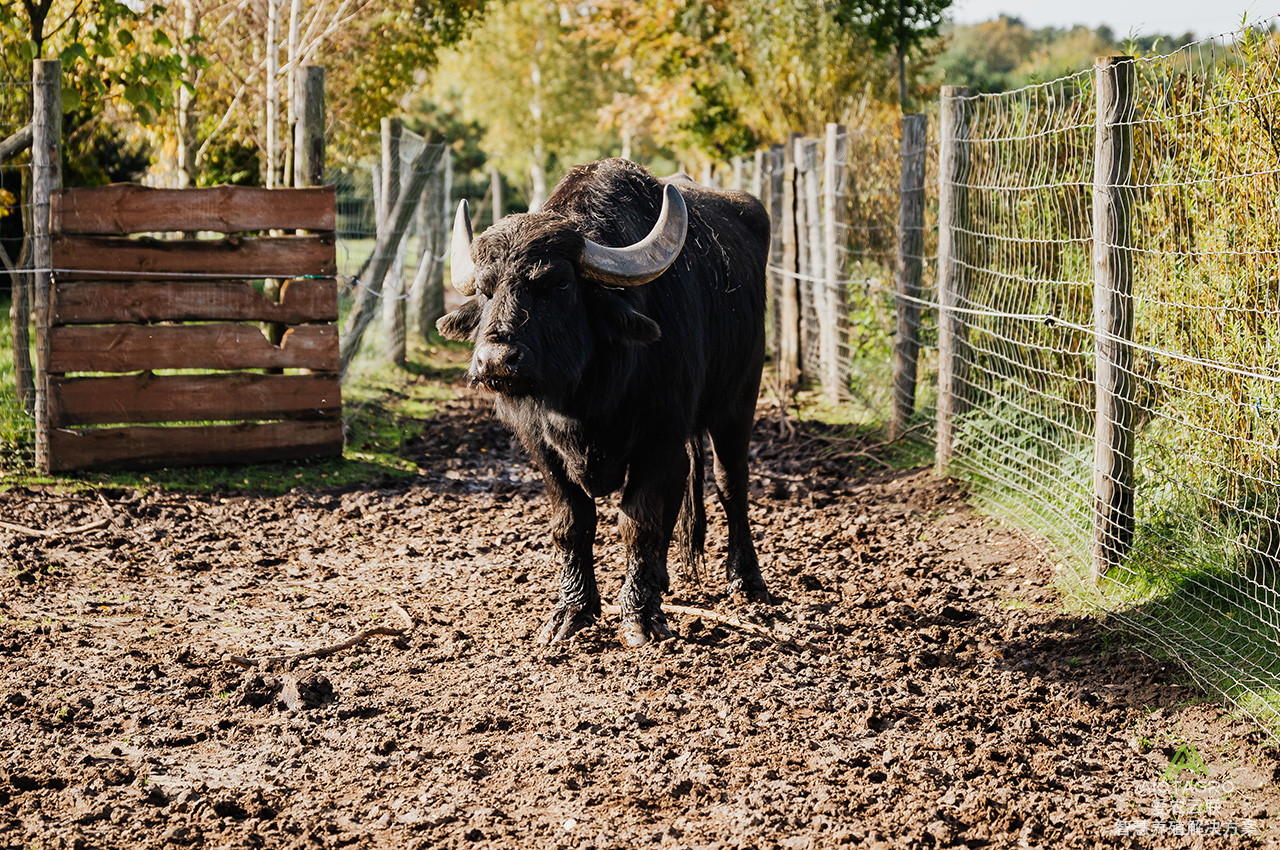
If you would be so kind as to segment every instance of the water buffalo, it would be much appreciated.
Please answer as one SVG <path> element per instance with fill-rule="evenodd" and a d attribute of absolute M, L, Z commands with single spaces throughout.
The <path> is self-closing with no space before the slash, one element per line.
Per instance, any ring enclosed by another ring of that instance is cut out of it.
<path fill-rule="evenodd" d="M 715 483 L 728 521 L 728 552 L 724 567 L 729 591 L 755 601 L 768 598 L 748 524 L 748 446 L 764 356 L 765 273 L 770 220 L 759 202 L 747 194 L 698 186 L 683 175 L 661 181 L 627 160 L 609 159 L 574 168 L 537 213 L 509 215 L 473 240 L 465 201 L 459 206 L 453 229 L 451 276 L 454 287 L 472 299 L 436 323 L 443 337 L 475 342 L 468 379 L 496 394 L 496 413 L 515 432 L 542 474 L 553 508 L 552 535 L 560 568 L 559 601 L 537 637 L 542 644 L 565 639 L 593 622 L 602 610 L 593 561 L 597 498 L 622 489 L 620 531 L 626 550 L 626 576 L 620 594 L 620 639 L 629 647 L 670 636 L 660 605 L 668 584 L 667 554 L 673 536 L 687 561 L 700 558 L 706 523 L 702 495 L 704 433 L 712 439 Z"/>

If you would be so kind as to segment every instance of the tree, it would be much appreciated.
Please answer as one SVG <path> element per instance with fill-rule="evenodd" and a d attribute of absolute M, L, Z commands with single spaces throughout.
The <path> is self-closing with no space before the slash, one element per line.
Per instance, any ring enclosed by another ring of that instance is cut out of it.
<path fill-rule="evenodd" d="M 893 52 L 895 58 L 898 84 L 898 100 L 903 113 L 907 111 L 908 92 L 907 77 L 907 55 L 926 41 L 937 37 L 946 12 L 953 4 L 953 0 L 838 0 L 836 17 L 841 23 L 862 29 L 879 52 Z"/>
<path fill-rule="evenodd" d="M 621 75 L 606 67 L 605 59 L 594 45 L 569 37 L 577 27 L 576 7 L 539 0 L 514 0 L 494 9 L 463 43 L 443 55 L 433 84 L 428 91 L 429 99 L 437 103 L 454 102 L 465 117 L 484 126 L 483 149 L 516 185 L 522 187 L 530 208 L 536 208 L 544 197 L 548 181 L 568 165 L 615 147 L 608 133 L 599 127 L 598 111 L 607 104 L 623 81 Z"/>
<path fill-rule="evenodd" d="M 815 133 L 828 121 L 876 120 L 888 80 L 882 69 L 864 61 L 873 46 L 860 27 L 842 24 L 826 0 L 795 0 L 782 4 L 767 0 L 598 0 L 579 29 L 579 36 L 598 46 L 630 83 L 623 96 L 606 114 L 622 120 L 635 114 L 651 116 L 647 125 L 658 141 L 691 156 L 723 160 L 749 151 L 768 139 L 780 139 L 793 130 Z"/>

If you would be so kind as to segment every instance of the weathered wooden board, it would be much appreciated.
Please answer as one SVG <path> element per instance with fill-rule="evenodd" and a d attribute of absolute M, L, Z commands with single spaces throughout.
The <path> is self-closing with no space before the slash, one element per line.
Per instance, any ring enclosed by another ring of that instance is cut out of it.
<path fill-rule="evenodd" d="M 335 276 L 336 256 L 333 235 L 262 237 L 231 237 L 213 240 L 167 240 L 102 236 L 55 235 L 53 239 L 52 264 L 56 278 L 63 281 L 117 279 L 213 279 L 229 277 L 288 278 L 307 276 Z"/>
<path fill-rule="evenodd" d="M 279 304 L 258 293 L 248 281 L 108 281 L 56 282 L 53 289 L 52 314 L 54 324 L 178 321 L 263 321 L 291 324 L 338 320 L 337 284 L 333 278 L 289 280 L 283 286 Z"/>
<path fill-rule="evenodd" d="M 123 372 L 163 369 L 197 369 L 298 368 L 334 372 L 338 370 L 338 328 L 333 325 L 302 325 L 287 330 L 280 346 L 271 344 L 256 325 L 218 323 L 203 325 L 167 325 L 63 326 L 50 329 L 49 372 L 55 374 L 71 372 Z"/>
<path fill-rule="evenodd" d="M 334 186 L 268 190 L 259 188 L 228 186 L 200 189 L 158 189 L 129 184 L 118 184 L 104 187 L 67 189 L 54 193 L 52 199 L 53 231 L 68 234 L 120 235 L 143 232 L 206 231 L 230 233 L 275 229 L 288 230 L 334 231 L 336 226 Z"/>
<path fill-rule="evenodd" d="M 161 466 L 203 464 L 235 464 L 341 454 L 343 445 L 342 422 L 335 420 L 297 421 L 190 427 L 140 426 L 75 430 L 50 428 L 50 472 L 111 467 L 118 468 L 145 468 Z"/>
<path fill-rule="evenodd" d="M 72 378 L 51 375 L 48 384 L 51 423 L 56 427 L 118 423 L 138 423 L 211 420 L 253 420 L 333 418 L 341 413 L 339 381 L 337 374 L 268 375 L 241 372 L 206 375 L 154 375 L 150 373 L 123 376 Z"/>

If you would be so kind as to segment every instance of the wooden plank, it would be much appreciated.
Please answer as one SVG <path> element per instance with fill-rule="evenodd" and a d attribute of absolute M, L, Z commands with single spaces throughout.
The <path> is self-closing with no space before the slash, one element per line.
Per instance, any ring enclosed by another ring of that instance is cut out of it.
<path fill-rule="evenodd" d="M 223 186 L 199 189 L 159 189 L 130 184 L 115 184 L 103 187 L 65 189 L 53 195 L 53 230 L 65 234 L 121 235 L 146 232 L 203 231 L 230 233 L 276 229 L 298 229 L 316 231 L 332 231 L 336 229 L 335 191 L 333 186 L 300 189 L 274 190 L 236 186 Z"/>
<path fill-rule="evenodd" d="M 134 375 L 80 378 L 51 377 L 49 383 L 51 424 L 57 426 L 211 420 L 329 418 L 339 415 L 341 408 L 337 374 L 267 375 L 241 372 L 206 375 L 154 375 L 148 372 Z"/>
<path fill-rule="evenodd" d="M 303 421 L 184 427 L 144 426 L 77 430 L 50 429 L 50 472 L 62 472 L 76 469 L 113 468 L 140 468 L 200 464 L 239 464 L 341 454 L 343 445 L 342 424 L 340 419 L 320 421 Z"/>
<path fill-rule="evenodd" d="M 59 280 L 119 279 L 215 279 L 224 277 L 283 278 L 336 275 L 336 256 L 334 238 L 328 235 L 266 237 L 230 237 L 214 240 L 164 240 L 148 238 L 55 235 L 53 239 L 53 268 Z"/>
<path fill-rule="evenodd" d="M 52 314 L 54 324 L 76 324 L 128 322 L 140 323 L 166 321 L 265 321 L 289 324 L 336 321 L 339 317 L 336 280 L 328 278 L 285 281 L 279 303 L 267 299 L 247 281 L 128 281 L 55 282 Z"/>
<path fill-rule="evenodd" d="M 317 371 L 338 371 L 338 328 L 333 325 L 301 325 L 287 331 L 280 346 L 270 344 L 258 326 L 242 324 L 207 324 L 203 325 L 166 325 L 64 326 L 51 329 L 50 372 L 121 372 L 163 369 L 305 368 Z"/>

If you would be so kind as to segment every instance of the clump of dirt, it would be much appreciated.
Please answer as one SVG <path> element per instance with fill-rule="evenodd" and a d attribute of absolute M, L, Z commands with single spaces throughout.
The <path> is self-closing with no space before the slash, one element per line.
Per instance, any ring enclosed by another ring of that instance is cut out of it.
<path fill-rule="evenodd" d="M 752 514 L 763 567 L 778 604 L 738 610 L 713 586 L 676 586 L 669 602 L 706 610 L 670 616 L 678 637 L 629 653 L 618 644 L 607 619 L 564 645 L 541 651 L 530 641 L 555 598 L 546 500 L 534 473 L 476 395 L 446 405 L 409 449 L 422 474 L 395 487 L 206 497 L 163 492 L 15 490 L 0 494 L 0 542 L 7 560 L 0 603 L 0 834 L 11 847 L 775 847 L 1188 846 L 1188 835 L 1224 834 L 1212 846 L 1265 846 L 1275 834 L 1277 758 L 1262 733 L 1202 702 L 1176 669 L 1140 654 L 1094 619 L 1066 611 L 1052 588 L 1052 567 L 1022 535 L 966 508 L 959 487 L 921 471 L 857 476 L 819 439 L 800 454 L 766 427 L 754 447 Z M 616 594 L 622 571 L 614 502 L 602 505 L 598 563 L 604 594 Z M 330 656 L 243 667 L 233 663 L 330 647 L 379 624 L 386 631 Z M 11 526 L 57 531 L 104 519 L 106 526 L 72 534 L 34 535 Z M 724 556 L 723 527 L 711 528 L 709 564 Z"/>

